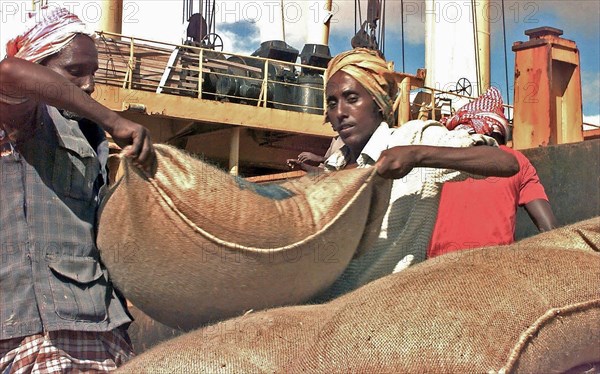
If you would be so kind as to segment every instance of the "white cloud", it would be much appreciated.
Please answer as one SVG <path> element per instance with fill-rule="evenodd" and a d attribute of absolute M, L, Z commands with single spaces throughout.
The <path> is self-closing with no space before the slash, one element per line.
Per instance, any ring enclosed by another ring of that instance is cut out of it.
<path fill-rule="evenodd" d="M 125 0 L 123 4 L 123 16 L 122 33 L 126 35 L 178 44 L 184 35 L 184 30 L 181 22 L 182 12 L 181 1 L 176 0 L 156 1 L 158 0 L 132 1 Z M 0 37 L 0 55 L 4 57 L 6 41 L 17 35 L 23 24 L 27 14 L 32 10 L 32 1 L 10 1 L 2 0 L 0 4 L 0 16 L 1 20 Z M 77 15 L 92 29 L 98 30 L 103 9 L 101 3 L 107 1 L 83 1 L 57 1 L 49 0 L 48 5 L 55 7 L 64 7 Z"/>
<path fill-rule="evenodd" d="M 582 95 L 584 103 L 584 113 L 595 114 L 600 113 L 600 71 L 589 72 L 591 71 L 583 71 L 582 74 Z"/>
<path fill-rule="evenodd" d="M 573 28 L 582 31 L 595 38 L 598 37 L 599 24 L 598 19 L 600 12 L 600 3 L 596 0 L 540 0 L 531 3 L 536 4 L 540 11 L 549 11 L 556 15 L 562 24 L 568 24 Z"/>
<path fill-rule="evenodd" d="M 123 33 L 146 38 L 175 43 L 179 42 L 183 34 L 182 17 L 182 2 L 178 0 L 148 0 L 134 1 L 124 0 Z M 525 1 L 505 1 L 505 11 L 507 26 L 513 27 L 517 24 L 525 25 L 529 28 L 541 26 L 537 23 L 542 13 L 551 13 L 572 27 L 598 34 L 598 15 L 600 11 L 600 2 L 592 0 L 559 0 Z M 418 44 L 424 41 L 424 22 L 426 13 L 424 0 L 400 1 L 386 1 L 386 27 L 389 38 L 400 38 L 402 22 L 400 15 L 404 14 L 404 34 L 406 43 Z M 217 0 L 216 5 L 216 16 L 217 34 L 222 23 L 249 22 L 272 20 L 281 14 L 280 0 Z M 325 13 L 321 8 L 322 3 L 314 0 L 286 0 L 284 7 L 286 41 L 297 48 L 301 48 L 305 41 L 307 18 L 324 18 Z M 333 0 L 332 33 L 352 37 L 355 27 L 355 11 L 354 0 Z M 1 39 L 4 44 L 18 22 L 31 7 L 31 1 L 10 1 L 3 0 L 1 4 L 2 28 Z M 49 3 L 68 7 L 93 26 L 97 26 L 99 19 L 100 1 L 81 1 L 49 1 Z M 493 28 L 501 26 L 501 0 L 490 0 L 490 17 Z M 452 1 L 439 0 L 435 2 L 440 17 L 449 17 L 457 8 Z M 361 0 L 362 18 L 366 18 L 367 0 Z M 471 16 L 463 11 L 462 16 Z M 400 9 L 403 2 L 404 12 Z"/>
<path fill-rule="evenodd" d="M 587 116 L 583 116 L 584 128 L 585 129 L 592 129 L 599 128 L 600 126 L 600 113 L 599 115 Z M 593 125 L 591 126 L 586 126 L 586 124 Z"/>
<path fill-rule="evenodd" d="M 386 1 L 386 10 L 385 25 L 388 39 L 400 39 L 402 28 L 402 15 L 404 15 L 404 35 L 406 43 L 418 44 L 424 42 L 425 18 L 425 6 L 423 0 L 404 1 L 404 12 L 402 12 L 401 5 L 401 1 Z M 355 29 L 360 27 L 358 16 L 355 17 L 355 7 L 353 0 L 334 0 L 333 5 L 332 32 L 341 35 L 348 35 L 348 42 L 353 35 Z M 361 0 L 361 11 L 363 23 L 366 19 L 367 11 L 367 0 Z M 355 26 L 355 18 L 357 25 Z"/>
<path fill-rule="evenodd" d="M 258 36 L 246 36 L 242 38 L 233 31 L 226 30 L 224 31 L 218 31 L 218 35 L 222 37 L 224 47 L 224 51 L 231 51 L 238 54 L 249 55 L 253 53 L 258 47 L 260 43 Z"/>

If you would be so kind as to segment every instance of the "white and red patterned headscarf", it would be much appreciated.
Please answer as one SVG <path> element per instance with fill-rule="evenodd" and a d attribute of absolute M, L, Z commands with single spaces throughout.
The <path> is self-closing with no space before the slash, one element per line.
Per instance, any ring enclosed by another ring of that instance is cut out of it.
<path fill-rule="evenodd" d="M 462 129 L 479 134 L 490 135 L 494 132 L 499 132 L 503 136 L 505 140 L 508 140 L 509 132 L 508 121 L 504 114 L 502 95 L 498 89 L 494 87 L 490 87 L 484 95 L 460 108 L 455 115 L 449 118 L 442 118 L 441 122 L 450 130 L 457 130 Z"/>
<path fill-rule="evenodd" d="M 46 6 L 42 7 L 38 13 L 29 13 L 25 24 L 26 30 L 19 35 L 7 42 L 6 51 L 8 57 L 16 57 L 38 63 L 45 58 L 58 52 L 65 46 L 70 43 L 77 34 L 84 34 L 94 38 L 94 32 L 88 30 L 86 26 L 77 16 L 65 9 L 54 6 Z"/>

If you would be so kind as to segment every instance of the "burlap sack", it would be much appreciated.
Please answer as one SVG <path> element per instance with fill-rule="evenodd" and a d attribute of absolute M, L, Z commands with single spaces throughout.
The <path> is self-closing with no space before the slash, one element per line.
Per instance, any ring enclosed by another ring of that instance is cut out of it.
<path fill-rule="evenodd" d="M 563 372 L 572 368 L 588 368 L 600 358 L 600 254 L 593 251 L 569 250 L 572 236 L 557 240 L 553 249 L 548 246 L 538 249 L 516 245 L 458 252 L 438 257 L 371 283 L 351 293 L 323 305 L 287 307 L 254 313 L 195 331 L 162 344 L 141 355 L 122 368 L 121 372 L 136 373 L 179 372 L 206 373 L 255 373 L 260 372 L 351 373 L 540 373 Z M 565 228 L 562 232 L 576 232 L 583 229 L 598 235 L 600 230 L 595 219 Z M 554 235 L 551 231 L 531 239 L 532 243 Z M 589 244 L 597 247 L 600 243 L 596 241 Z"/>
<path fill-rule="evenodd" d="M 329 286 L 338 277 L 356 252 L 369 247 L 369 243 L 376 238 L 388 203 L 391 182 L 376 176 L 372 168 L 309 176 L 279 184 L 257 185 L 231 176 L 219 169 L 168 146 L 156 145 L 158 165 L 153 178 L 147 179 L 124 157 L 121 164 L 123 176 L 112 188 L 100 209 L 98 243 L 102 258 L 114 283 L 131 302 L 151 317 L 169 326 L 182 329 L 191 329 L 207 323 L 242 314 L 246 311 L 303 302 Z"/>
<path fill-rule="evenodd" d="M 171 328 L 154 320 L 133 305 L 128 302 L 128 311 L 133 316 L 134 320 L 129 326 L 127 331 L 130 338 L 133 350 L 136 354 L 140 354 L 150 349 L 158 344 L 184 334 L 185 332 L 181 330 Z"/>
<path fill-rule="evenodd" d="M 568 243 L 569 249 L 576 249 L 600 252 L 600 216 L 586 220 L 575 225 L 571 225 L 548 232 L 543 235 L 539 235 L 527 238 L 520 241 L 516 244 L 523 249 L 530 248 L 556 248 L 557 243 Z"/>

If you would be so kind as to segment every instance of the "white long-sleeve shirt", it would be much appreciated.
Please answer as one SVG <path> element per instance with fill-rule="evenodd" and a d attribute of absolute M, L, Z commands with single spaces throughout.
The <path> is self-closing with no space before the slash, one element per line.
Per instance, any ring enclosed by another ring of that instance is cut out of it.
<path fill-rule="evenodd" d="M 320 299 L 330 299 L 357 288 L 369 282 L 426 259 L 427 248 L 435 222 L 442 184 L 447 181 L 465 179 L 473 175 L 449 169 L 419 167 L 414 169 L 406 176 L 393 182 L 389 205 L 384 217 L 378 239 L 371 248 L 361 250 L 364 254 L 352 260 L 345 271 Z M 440 122 L 415 120 L 409 122 L 398 128 L 390 128 L 384 121 L 375 131 L 357 159 L 358 167 L 369 167 L 375 164 L 383 151 L 391 147 L 407 145 L 426 145 L 435 146 L 466 147 L 478 145 L 498 145 L 493 138 L 477 134 L 472 135 L 465 131 L 449 131 Z M 325 160 L 325 168 L 332 171 L 343 169 L 348 161 L 349 149 L 345 146 Z"/>

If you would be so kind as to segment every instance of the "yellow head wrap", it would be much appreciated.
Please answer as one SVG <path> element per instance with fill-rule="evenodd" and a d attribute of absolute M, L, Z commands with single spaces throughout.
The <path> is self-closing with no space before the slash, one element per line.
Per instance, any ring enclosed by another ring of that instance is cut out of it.
<path fill-rule="evenodd" d="M 356 48 L 339 54 L 331 60 L 325 73 L 325 81 L 328 82 L 331 77 L 339 71 L 343 71 L 351 76 L 355 79 L 372 95 L 374 100 L 382 112 L 383 118 L 391 127 L 395 124 L 393 104 L 398 92 L 398 86 L 395 79 L 395 74 L 386 61 L 380 56 L 379 52 L 363 48 Z"/>

